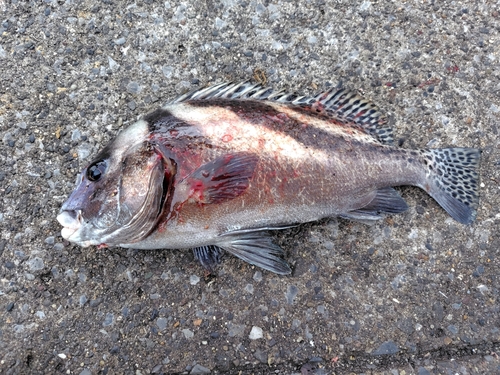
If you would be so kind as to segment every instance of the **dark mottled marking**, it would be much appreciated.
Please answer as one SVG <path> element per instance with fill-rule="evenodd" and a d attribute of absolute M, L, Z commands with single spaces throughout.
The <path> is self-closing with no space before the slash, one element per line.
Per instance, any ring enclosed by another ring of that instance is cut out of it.
<path fill-rule="evenodd" d="M 155 132 L 160 130 L 164 131 L 174 129 L 181 126 L 191 126 L 191 125 L 178 118 L 173 115 L 166 109 L 161 108 L 144 116 L 143 120 L 147 122 L 149 132 Z"/>

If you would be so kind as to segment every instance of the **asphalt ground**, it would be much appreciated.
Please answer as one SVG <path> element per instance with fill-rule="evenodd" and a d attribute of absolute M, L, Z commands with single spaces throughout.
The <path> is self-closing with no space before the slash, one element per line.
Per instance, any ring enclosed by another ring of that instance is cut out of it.
<path fill-rule="evenodd" d="M 0 368 L 2 374 L 146 374 L 150 373 L 221 374 L 500 374 L 499 251 L 500 246 L 499 55 L 500 45 L 498 4 L 493 1 L 246 1 L 198 2 L 104 0 L 28 1 L 0 0 Z M 213 83 L 249 79 L 300 93 L 316 93 L 339 83 L 372 99 L 388 114 L 398 143 L 407 148 L 460 146 L 482 148 L 480 204 L 476 222 L 468 227 L 453 221 L 423 190 L 407 187 L 399 189 L 410 208 L 406 213 L 390 216 L 370 227 L 340 219 L 330 219 L 279 232 L 275 235 L 294 271 L 286 277 L 262 271 L 228 255 L 214 276 L 207 276 L 190 251 L 140 251 L 121 249 L 80 248 L 63 240 L 55 216 L 73 188 L 78 171 L 122 128 L 181 93 Z"/>

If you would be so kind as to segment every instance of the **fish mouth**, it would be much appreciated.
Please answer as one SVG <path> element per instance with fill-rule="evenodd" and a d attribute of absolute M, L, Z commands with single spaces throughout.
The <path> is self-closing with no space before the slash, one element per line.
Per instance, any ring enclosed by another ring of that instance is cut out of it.
<path fill-rule="evenodd" d="M 80 210 L 76 211 L 69 211 L 63 210 L 57 217 L 58 222 L 63 226 L 61 233 L 62 237 L 72 242 L 72 236 L 81 228 L 82 218 Z"/>

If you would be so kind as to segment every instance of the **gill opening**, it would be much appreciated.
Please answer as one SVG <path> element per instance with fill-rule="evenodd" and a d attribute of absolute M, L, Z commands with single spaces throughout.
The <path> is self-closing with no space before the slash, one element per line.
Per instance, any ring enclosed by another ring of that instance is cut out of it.
<path fill-rule="evenodd" d="M 170 158 L 166 158 L 163 152 L 157 148 L 157 150 L 163 157 L 162 163 L 164 166 L 164 174 L 162 184 L 162 194 L 159 205 L 158 210 L 156 221 L 149 232 L 147 233 L 146 237 L 156 230 L 161 226 L 165 224 L 168 219 L 171 209 L 171 205 L 174 194 L 175 179 L 177 170 L 177 165 L 175 161 Z"/>

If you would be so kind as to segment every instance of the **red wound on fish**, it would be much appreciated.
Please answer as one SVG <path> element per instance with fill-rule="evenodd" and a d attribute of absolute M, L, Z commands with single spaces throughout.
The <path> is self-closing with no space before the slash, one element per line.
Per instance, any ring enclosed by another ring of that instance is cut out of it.
<path fill-rule="evenodd" d="M 189 198 L 195 200 L 201 204 L 221 203 L 225 201 L 233 199 L 241 195 L 248 187 L 258 161 L 258 157 L 254 154 L 242 152 L 220 156 L 214 160 L 203 165 L 196 170 L 186 181 L 190 187 Z"/>

